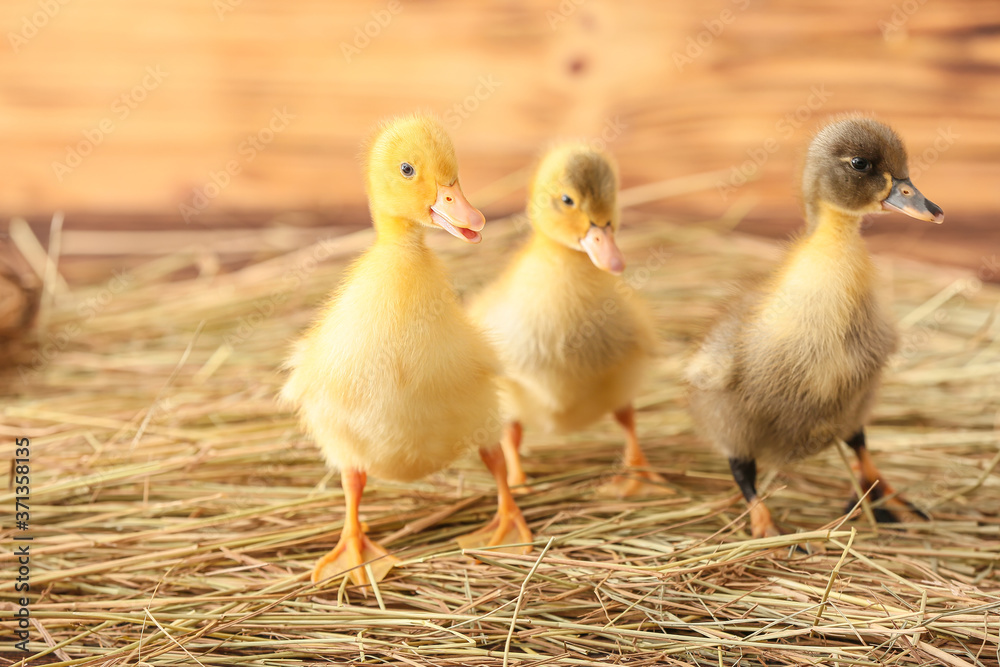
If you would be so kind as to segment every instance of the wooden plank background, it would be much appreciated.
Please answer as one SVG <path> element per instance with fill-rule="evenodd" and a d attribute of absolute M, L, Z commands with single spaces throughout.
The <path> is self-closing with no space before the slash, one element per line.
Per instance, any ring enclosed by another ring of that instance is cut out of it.
<path fill-rule="evenodd" d="M 24 215 L 39 224 L 58 208 L 67 211 L 67 228 L 191 229 L 261 224 L 277 212 L 304 212 L 292 224 L 363 224 L 365 204 L 357 159 L 358 146 L 377 118 L 422 107 L 443 115 L 453 130 L 466 191 L 493 216 L 517 210 L 523 201 L 522 171 L 551 139 L 576 135 L 605 141 L 621 162 L 625 187 L 714 170 L 723 172 L 707 190 L 645 205 L 642 210 L 694 222 L 737 208 L 750 210 L 742 226 L 773 235 L 785 235 L 800 220 L 796 180 L 808 134 L 829 115 L 849 110 L 872 111 L 902 132 L 913 157 L 925 156 L 914 182 L 948 214 L 943 228 L 892 217 L 879 218 L 872 231 L 875 246 L 934 260 L 979 266 L 1000 244 L 1000 4 L 994 0 L 718 0 L 679 2 L 579 0 L 330 2 L 317 0 L 6 0 L 0 21 L 6 43 L 0 51 L 0 216 Z M 228 164 L 240 169 L 199 214 L 185 221 L 181 214 Z M 723 187 L 740 168 L 756 179 L 729 190 Z M 279 113 L 291 117 L 272 137 L 265 131 Z M 246 142 L 253 134 L 270 141 L 251 151 Z"/>

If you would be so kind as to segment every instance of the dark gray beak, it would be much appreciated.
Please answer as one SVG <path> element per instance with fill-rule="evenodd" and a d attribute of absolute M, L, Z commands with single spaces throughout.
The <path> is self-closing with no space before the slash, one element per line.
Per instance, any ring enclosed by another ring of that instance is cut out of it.
<path fill-rule="evenodd" d="M 886 199 L 882 201 L 882 209 L 887 210 L 892 210 L 900 212 L 914 218 L 940 224 L 944 218 L 943 210 L 938 206 L 925 198 L 909 179 L 899 179 L 893 178 L 891 191 Z"/>

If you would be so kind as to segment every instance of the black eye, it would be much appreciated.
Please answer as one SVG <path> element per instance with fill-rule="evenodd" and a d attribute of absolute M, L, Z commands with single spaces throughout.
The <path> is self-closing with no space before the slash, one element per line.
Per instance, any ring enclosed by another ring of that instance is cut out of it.
<path fill-rule="evenodd" d="M 563 194 L 561 198 L 562 202 L 566 204 L 567 205 L 571 206 L 575 203 L 574 202 L 572 198 L 565 194 Z"/>
<path fill-rule="evenodd" d="M 411 178 L 415 175 L 415 170 L 413 166 L 407 162 L 403 162 L 400 166 L 400 170 L 403 176 L 407 178 Z"/>
<path fill-rule="evenodd" d="M 850 162 L 851 167 L 857 171 L 861 171 L 862 172 L 868 170 L 871 165 L 867 159 L 859 157 L 853 157 Z"/>

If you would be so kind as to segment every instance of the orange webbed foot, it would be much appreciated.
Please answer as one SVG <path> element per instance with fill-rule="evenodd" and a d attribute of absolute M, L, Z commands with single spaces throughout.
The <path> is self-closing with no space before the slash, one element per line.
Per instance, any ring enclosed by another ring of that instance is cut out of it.
<path fill-rule="evenodd" d="M 464 549 L 474 549 L 504 545 L 525 545 L 523 546 L 510 546 L 498 549 L 490 549 L 501 553 L 522 554 L 530 553 L 532 546 L 533 535 L 518 507 L 507 509 L 499 509 L 491 521 L 476 531 L 456 538 L 459 545 Z"/>
<path fill-rule="evenodd" d="M 325 580 L 335 580 L 345 575 L 349 576 L 353 583 L 359 585 L 370 584 L 366 570 L 369 568 L 374 582 L 381 581 L 399 560 L 389 554 L 383 547 L 371 540 L 362 532 L 351 535 L 343 535 L 335 547 L 317 562 L 312 573 L 312 581 L 317 584 Z M 368 562 L 368 568 L 363 567 Z"/>
<path fill-rule="evenodd" d="M 512 546 L 495 550 L 502 553 L 523 554 L 531 553 L 533 535 L 516 502 L 507 483 L 508 478 L 504 452 L 501 447 L 488 447 L 480 447 L 480 455 L 483 461 L 492 474 L 497 485 L 498 499 L 497 511 L 493 519 L 480 529 L 455 539 L 463 549 L 472 549 L 505 545 L 524 545 Z"/>
<path fill-rule="evenodd" d="M 311 577 L 314 584 L 330 579 L 338 579 L 346 573 L 355 584 L 364 585 L 370 583 L 366 570 L 370 570 L 372 582 L 380 581 L 398 561 L 382 547 L 365 536 L 365 529 L 359 518 L 359 509 L 361 498 L 367 479 L 366 473 L 361 470 L 347 468 L 341 471 L 342 488 L 344 492 L 346 513 L 344 526 L 337 545 L 315 564 Z"/>
<path fill-rule="evenodd" d="M 600 496 L 620 498 L 653 496 L 674 494 L 673 490 L 665 486 L 666 478 L 650 470 L 650 464 L 638 441 L 636 429 L 634 408 L 629 404 L 613 413 L 614 418 L 625 431 L 626 443 L 623 455 L 625 470 L 597 489 Z"/>
<path fill-rule="evenodd" d="M 930 516 L 901 495 L 883 478 L 874 464 L 866 447 L 857 447 L 856 452 L 859 460 L 851 466 L 858 476 L 859 486 L 864 491 L 871 489 L 867 497 L 873 504 L 882 501 L 873 511 L 876 520 L 881 523 L 897 523 L 901 520 L 908 521 L 930 520 Z M 858 502 L 856 496 L 848 504 L 847 512 Z"/>
<path fill-rule="evenodd" d="M 764 503 L 758 500 L 754 500 L 750 506 L 751 533 L 753 538 L 775 537 L 784 534 L 774 522 L 770 512 Z"/>
<path fill-rule="evenodd" d="M 751 534 L 754 539 L 776 537 L 786 534 L 773 520 L 770 512 L 764 503 L 758 499 L 754 499 L 750 505 L 750 512 Z M 802 555 L 825 553 L 825 546 L 820 542 L 799 543 L 792 550 L 796 553 Z"/>

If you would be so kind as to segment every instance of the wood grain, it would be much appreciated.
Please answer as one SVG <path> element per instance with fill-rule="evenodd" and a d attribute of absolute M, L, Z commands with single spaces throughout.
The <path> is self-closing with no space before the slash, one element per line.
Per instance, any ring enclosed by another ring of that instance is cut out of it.
<path fill-rule="evenodd" d="M 42 23 L 40 0 L 9 0 L 0 22 L 8 43 L 0 53 L 0 214 L 44 219 L 56 208 L 68 211 L 67 228 L 90 224 L 149 228 L 215 227 L 251 211 L 309 211 L 355 224 L 365 221 L 357 149 L 377 118 L 422 107 L 442 115 L 453 130 L 466 191 L 473 194 L 525 166 L 553 139 L 572 136 L 604 141 L 619 158 L 626 187 L 711 170 L 742 170 L 756 179 L 729 190 L 721 187 L 645 206 L 687 221 L 720 215 L 737 201 L 753 204 L 744 227 L 783 236 L 798 223 L 797 174 L 809 134 L 829 115 L 852 110 L 872 111 L 902 132 L 913 156 L 930 156 L 914 182 L 947 212 L 946 225 L 936 228 L 884 217 L 873 228 L 902 251 L 975 266 L 983 252 L 1000 245 L 995 216 L 1000 200 L 1000 4 L 989 0 L 824 0 L 807 4 L 789 0 L 717 0 L 683 3 L 520 0 L 513 2 L 347 2 L 240 0 L 68 0 L 27 40 L 24 21 Z M 229 163 L 240 169 L 199 214 L 184 220 L 180 207 L 194 203 Z M 276 110 L 295 116 L 259 151 L 240 149 L 274 120 Z M 485 207 L 493 215 L 517 210 L 524 190 L 514 189 Z M 60 180 L 52 164 L 89 147 L 93 150 Z M 344 53 L 366 28 L 375 35 L 356 52 Z"/>

